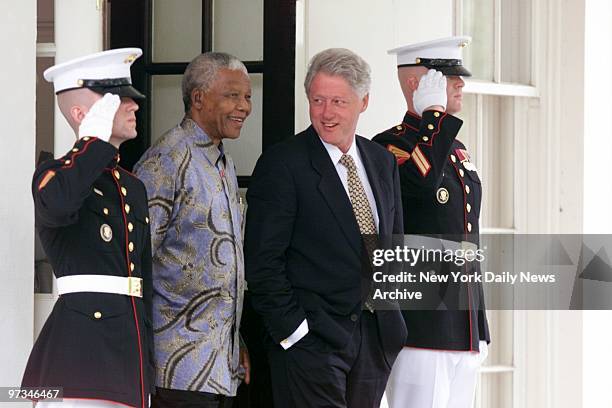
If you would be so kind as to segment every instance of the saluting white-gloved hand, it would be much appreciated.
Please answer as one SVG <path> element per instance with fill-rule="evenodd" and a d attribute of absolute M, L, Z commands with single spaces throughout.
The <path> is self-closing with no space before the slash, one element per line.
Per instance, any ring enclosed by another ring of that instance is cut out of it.
<path fill-rule="evenodd" d="M 418 88 L 413 95 L 413 104 L 416 112 L 420 117 L 427 108 L 435 106 L 441 106 L 446 110 L 447 100 L 447 79 L 442 73 L 431 68 L 427 73 L 421 77 Z"/>
<path fill-rule="evenodd" d="M 83 119 L 79 127 L 79 138 L 87 136 L 91 137 L 95 137 L 108 142 L 111 136 L 114 118 L 115 114 L 120 106 L 121 101 L 119 96 L 114 94 L 106 93 L 104 96 L 93 104 Z"/>

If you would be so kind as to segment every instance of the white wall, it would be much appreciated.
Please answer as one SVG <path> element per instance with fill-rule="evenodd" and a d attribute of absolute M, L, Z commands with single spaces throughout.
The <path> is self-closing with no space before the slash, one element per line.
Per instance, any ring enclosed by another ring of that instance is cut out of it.
<path fill-rule="evenodd" d="M 55 0 L 55 34 L 56 56 L 55 62 L 59 63 L 102 50 L 103 40 L 102 10 L 97 8 L 97 2 L 90 0 L 86 1 L 80 0 Z M 56 107 L 55 122 L 55 157 L 62 156 L 71 148 L 75 141 L 75 135 L 57 108 Z"/>
<path fill-rule="evenodd" d="M 610 234 L 612 230 L 612 213 L 610 213 L 610 203 L 612 199 L 612 184 L 607 179 L 610 157 L 612 150 L 612 135 L 608 124 L 609 116 L 612 111 L 612 77 L 609 72 L 612 61 L 612 48 L 610 44 L 612 37 L 612 3 L 608 0 L 585 0 L 584 81 L 584 202 L 583 216 L 585 233 L 594 234 Z M 612 351 L 609 346 L 612 336 L 612 311 L 584 311 L 583 348 L 583 408 L 591 408 L 612 406 L 612 395 L 609 382 L 609 371 L 612 366 Z"/>
<path fill-rule="evenodd" d="M 372 84 L 369 107 L 361 116 L 357 130 L 358 134 L 370 138 L 382 131 L 400 122 L 406 110 L 406 105 L 397 81 L 395 56 L 387 55 L 387 50 L 410 43 L 452 35 L 453 21 L 453 0 L 408 1 L 402 0 L 298 0 L 296 55 L 296 131 L 301 131 L 309 125 L 308 110 L 303 85 L 309 59 L 322 50 L 333 47 L 341 47 L 351 49 L 367 61 L 372 69 Z"/>
<path fill-rule="evenodd" d="M 0 47 L 3 53 L 2 59 L 3 63 L 0 87 L 3 91 L 0 101 L 0 133 L 2 137 L 2 147 L 0 151 L 0 171 L 2 175 L 0 201 L 0 275 L 2 279 L 0 286 L 0 326 L 2 333 L 2 346 L 0 350 L 0 386 L 16 386 L 20 384 L 24 366 L 33 341 L 34 234 L 33 209 L 30 187 L 35 159 L 35 121 L 36 33 L 36 0 L 19 0 L 4 8 L 0 16 Z"/>

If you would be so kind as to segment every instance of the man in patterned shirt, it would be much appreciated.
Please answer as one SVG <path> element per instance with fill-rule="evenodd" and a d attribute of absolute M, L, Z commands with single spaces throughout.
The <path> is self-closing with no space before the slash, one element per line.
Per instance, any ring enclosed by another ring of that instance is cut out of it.
<path fill-rule="evenodd" d="M 165 133 L 143 156 L 134 169 L 146 186 L 149 198 L 153 254 L 153 322 L 157 364 L 156 377 L 157 393 L 152 402 L 152 407 L 179 407 L 184 406 L 229 407 L 242 378 L 249 382 L 249 362 L 246 348 L 241 345 L 239 330 L 243 301 L 244 269 L 241 227 L 242 215 L 234 164 L 230 156 L 225 153 L 222 139 L 238 139 L 245 120 L 251 112 L 251 86 L 247 70 L 240 60 L 228 54 L 212 52 L 197 56 L 187 67 L 181 84 L 186 116 L 179 125 Z"/>

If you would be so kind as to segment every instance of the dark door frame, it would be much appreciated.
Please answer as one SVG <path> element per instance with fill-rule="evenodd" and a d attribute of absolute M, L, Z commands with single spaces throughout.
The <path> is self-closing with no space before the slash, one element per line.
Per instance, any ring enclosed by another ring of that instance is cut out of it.
<path fill-rule="evenodd" d="M 263 73 L 262 151 L 272 144 L 294 133 L 295 97 L 295 48 L 296 0 L 264 0 L 264 21 L 263 46 L 264 58 L 260 61 L 244 61 L 249 73 Z M 151 137 L 151 75 L 170 75 L 183 74 L 188 62 L 156 63 L 152 61 L 152 0 L 108 0 L 109 48 L 136 47 L 143 49 L 143 56 L 134 63 L 132 70 L 132 83 L 149 98 L 140 104 L 140 109 L 137 113 L 137 128 L 139 137 L 121 145 L 121 165 L 130 170 L 150 145 Z M 202 0 L 202 53 L 212 50 L 212 0 Z M 238 177 L 240 187 L 247 187 L 251 175 L 242 175 Z"/>

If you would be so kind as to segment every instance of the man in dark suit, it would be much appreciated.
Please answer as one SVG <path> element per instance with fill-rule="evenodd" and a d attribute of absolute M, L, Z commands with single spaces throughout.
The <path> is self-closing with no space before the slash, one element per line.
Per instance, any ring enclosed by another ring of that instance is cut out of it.
<path fill-rule="evenodd" d="M 362 279 L 368 280 L 371 273 L 363 239 L 374 235 L 382 239 L 403 230 L 398 170 L 393 156 L 383 148 L 355 134 L 358 117 L 367 108 L 370 76 L 368 63 L 347 49 L 328 49 L 312 57 L 304 85 L 309 99 L 311 126 L 303 132 L 268 149 L 258 161 L 247 194 L 248 205 L 245 247 L 246 275 L 254 309 L 261 315 L 267 331 L 266 343 L 271 370 L 275 407 L 378 407 L 393 363 L 406 338 L 406 328 L 398 310 L 374 310 L 362 296 Z"/>

